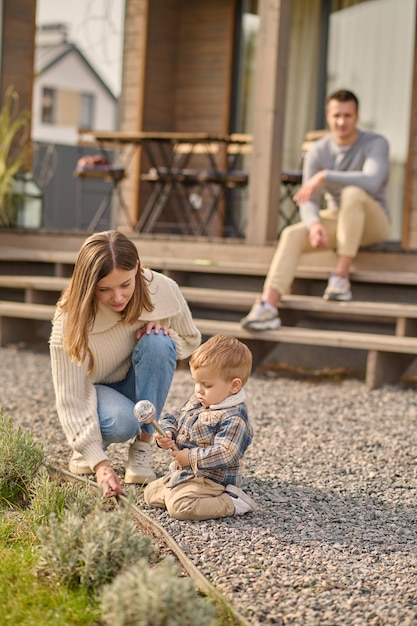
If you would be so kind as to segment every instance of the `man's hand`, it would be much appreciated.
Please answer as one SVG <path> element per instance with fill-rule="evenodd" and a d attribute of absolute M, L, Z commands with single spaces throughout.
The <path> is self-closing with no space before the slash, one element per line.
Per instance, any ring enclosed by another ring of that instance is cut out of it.
<path fill-rule="evenodd" d="M 320 222 L 315 222 L 311 227 L 309 233 L 309 240 L 310 244 L 313 248 L 326 247 L 328 246 L 328 239 L 326 231 L 323 226 Z"/>
<path fill-rule="evenodd" d="M 326 170 L 321 170 L 315 174 L 300 187 L 293 197 L 294 201 L 299 205 L 305 202 L 308 202 L 311 198 L 317 191 L 323 187 L 325 181 L 326 175 Z"/>
<path fill-rule="evenodd" d="M 126 495 L 121 485 L 120 480 L 116 473 L 109 463 L 108 461 L 102 461 L 94 468 L 96 475 L 98 487 L 102 489 L 103 497 L 108 497 L 115 496 L 119 494 Z"/>

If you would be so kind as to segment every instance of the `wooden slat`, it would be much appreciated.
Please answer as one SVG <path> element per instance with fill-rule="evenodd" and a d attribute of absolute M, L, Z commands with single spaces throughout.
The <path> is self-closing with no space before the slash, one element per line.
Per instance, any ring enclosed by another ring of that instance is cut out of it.
<path fill-rule="evenodd" d="M 0 248 L 0 260 L 11 261 L 38 261 L 48 263 L 66 263 L 71 264 L 75 263 L 77 253 L 72 251 L 25 248 L 26 247 L 18 248 L 12 247 L 11 249 L 4 246 Z"/>
<path fill-rule="evenodd" d="M 19 302 L 0 301 L 0 317 L 5 317 L 29 319 L 51 321 L 54 315 L 55 309 L 55 305 L 25 303 Z"/>
<path fill-rule="evenodd" d="M 0 287 L 14 289 L 30 289 L 46 291 L 55 291 L 59 292 L 65 289 L 68 285 L 70 279 L 68 278 L 53 276 L 36 276 L 14 275 L 0 275 Z"/>
<path fill-rule="evenodd" d="M 417 305 L 405 303 L 357 301 L 344 302 L 326 301 L 319 297 L 312 296 L 286 295 L 280 304 L 279 308 L 303 311 L 382 317 L 393 318 L 417 318 Z M 255 296 L 254 292 L 222 289 L 201 288 L 182 286 L 181 289 L 185 297 L 190 303 L 203 304 L 211 308 L 228 309 L 241 311 L 245 310 L 253 304 Z"/>
<path fill-rule="evenodd" d="M 325 301 L 321 297 L 298 295 L 288 295 L 283 298 L 279 308 L 300 311 L 349 315 L 365 316 L 403 320 L 410 319 L 417 319 L 417 305 L 406 303 L 358 301 L 343 302 Z M 184 285 L 180 288 L 187 301 L 192 305 L 201 305 L 210 309 L 228 310 L 246 312 L 252 305 L 256 296 L 254 292 L 248 291 L 225 289 L 192 287 Z M 61 292 L 68 286 L 70 278 L 47 276 L 0 275 L 0 288 L 37 290 L 44 291 Z M 404 326 L 404 320 L 399 324 Z M 406 334 L 402 332 L 397 334 Z"/>
<path fill-rule="evenodd" d="M 208 336 L 216 334 L 225 334 L 235 336 L 243 340 L 310 345 L 341 348 L 348 348 L 408 354 L 417 354 L 417 338 L 401 337 L 380 334 L 322 330 L 293 327 L 282 327 L 278 330 L 262 331 L 250 331 L 245 329 L 237 322 L 200 319 L 195 319 L 194 321 L 202 334 Z"/>
<path fill-rule="evenodd" d="M 194 319 L 195 323 L 205 337 L 220 333 L 235 336 L 248 343 L 254 353 L 254 362 L 264 357 L 276 344 L 283 343 L 320 346 L 324 347 L 357 349 L 368 351 L 366 383 L 372 389 L 388 383 L 396 383 L 417 355 L 417 338 L 382 334 L 324 330 L 295 327 L 283 327 L 275 331 L 247 331 L 238 322 L 204 319 Z M 22 341 L 35 337 L 38 325 L 45 322 L 51 322 L 55 311 L 55 305 L 0 301 L 0 345 Z M 28 324 L 28 319 L 34 323 Z"/>
<path fill-rule="evenodd" d="M 221 333 L 235 336 L 242 339 L 273 342 L 277 342 L 324 346 L 342 348 L 350 348 L 409 354 L 417 354 L 417 337 L 400 337 L 380 334 L 322 330 L 293 327 L 283 327 L 275 331 L 249 331 L 245 329 L 237 322 L 203 319 L 194 319 L 196 325 L 204 335 L 209 335 Z M 55 305 L 31 304 L 18 302 L 0 301 L 0 316 L 42 320 L 51 320 L 54 314 Z"/>

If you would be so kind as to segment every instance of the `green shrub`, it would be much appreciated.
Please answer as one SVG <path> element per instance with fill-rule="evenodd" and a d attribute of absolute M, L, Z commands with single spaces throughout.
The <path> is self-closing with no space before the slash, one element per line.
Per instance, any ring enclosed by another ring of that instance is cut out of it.
<path fill-rule="evenodd" d="M 192 581 L 188 578 L 181 578 L 179 569 L 171 559 L 166 559 L 161 565 L 153 569 L 144 561 L 133 566 L 115 578 L 111 584 L 104 587 L 100 596 L 100 604 L 104 623 L 110 626 L 196 626 L 208 626 L 215 623 L 215 609 L 211 601 L 198 595 Z"/>
<path fill-rule="evenodd" d="M 44 467 L 35 478 L 31 487 L 30 493 L 32 516 L 33 521 L 38 524 L 46 523 L 53 512 L 60 521 L 65 510 L 69 510 L 81 517 L 85 517 L 92 512 L 99 501 L 99 498 L 91 492 L 91 488 L 86 484 L 74 484 L 67 482 L 62 482 L 49 476 L 48 471 Z"/>
<path fill-rule="evenodd" d="M 0 502 L 15 503 L 20 499 L 27 499 L 31 484 L 45 458 L 43 447 L 34 442 L 33 435 L 30 431 L 24 431 L 20 428 L 14 428 L 11 419 L 5 418 L 0 408 Z"/>
<path fill-rule="evenodd" d="M 19 96 L 14 87 L 10 86 L 6 91 L 0 111 L 0 135 L 1 139 L 0 146 L 0 227 L 13 225 L 15 219 L 12 192 L 14 178 L 23 166 L 27 152 L 30 112 L 20 109 Z"/>
<path fill-rule="evenodd" d="M 111 512 L 95 512 L 86 519 L 70 511 L 64 511 L 61 522 L 54 513 L 50 516 L 49 525 L 39 527 L 38 532 L 41 541 L 39 571 L 53 576 L 70 588 L 80 585 L 90 591 L 96 591 L 101 585 L 111 582 L 122 569 L 149 555 L 151 547 L 151 538 L 137 534 L 134 523 L 129 519 L 130 509 L 118 510 Z"/>

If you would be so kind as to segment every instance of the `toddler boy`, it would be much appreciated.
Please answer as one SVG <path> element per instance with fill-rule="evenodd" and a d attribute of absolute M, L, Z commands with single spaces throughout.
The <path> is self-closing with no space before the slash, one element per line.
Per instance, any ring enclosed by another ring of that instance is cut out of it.
<path fill-rule="evenodd" d="M 248 418 L 243 387 L 251 373 L 252 355 L 248 347 L 234 337 L 216 335 L 201 345 L 190 357 L 190 371 L 195 384 L 195 392 L 179 411 L 161 416 L 159 423 L 166 435 L 155 434 L 157 445 L 162 448 L 169 449 L 174 460 L 167 474 L 147 485 L 144 492 L 145 502 L 152 507 L 166 508 L 171 517 L 181 520 L 204 520 L 244 514 L 253 511 L 256 505 L 254 501 L 238 487 L 240 479 L 240 461 L 252 440 L 253 432 Z"/>

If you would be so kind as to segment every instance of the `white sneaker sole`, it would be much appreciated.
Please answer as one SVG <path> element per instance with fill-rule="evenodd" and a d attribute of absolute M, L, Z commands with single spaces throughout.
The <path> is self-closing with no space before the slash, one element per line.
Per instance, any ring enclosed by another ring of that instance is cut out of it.
<path fill-rule="evenodd" d="M 281 326 L 281 322 L 279 318 L 275 318 L 272 320 L 255 322 L 257 321 L 245 322 L 241 322 L 242 327 L 246 328 L 250 330 L 277 330 Z"/>
<path fill-rule="evenodd" d="M 147 474 L 146 476 L 135 474 L 127 470 L 124 478 L 124 482 L 128 484 L 147 484 L 153 481 L 157 478 L 156 474 L 152 471 Z"/>
<path fill-rule="evenodd" d="M 230 484 L 225 489 L 226 494 L 228 492 L 232 493 L 237 496 L 242 500 L 245 502 L 254 510 L 257 508 L 257 503 L 247 494 L 241 489 L 238 487 L 234 485 Z"/>
<path fill-rule="evenodd" d="M 350 292 L 345 293 L 347 294 L 331 294 L 333 293 L 323 295 L 323 299 L 327 301 L 351 301 L 352 299 L 352 293 Z"/>
<path fill-rule="evenodd" d="M 85 465 L 79 465 L 75 463 L 70 461 L 69 466 L 69 471 L 72 473 L 76 475 L 87 475 L 92 474 L 94 473 L 89 466 Z"/>

